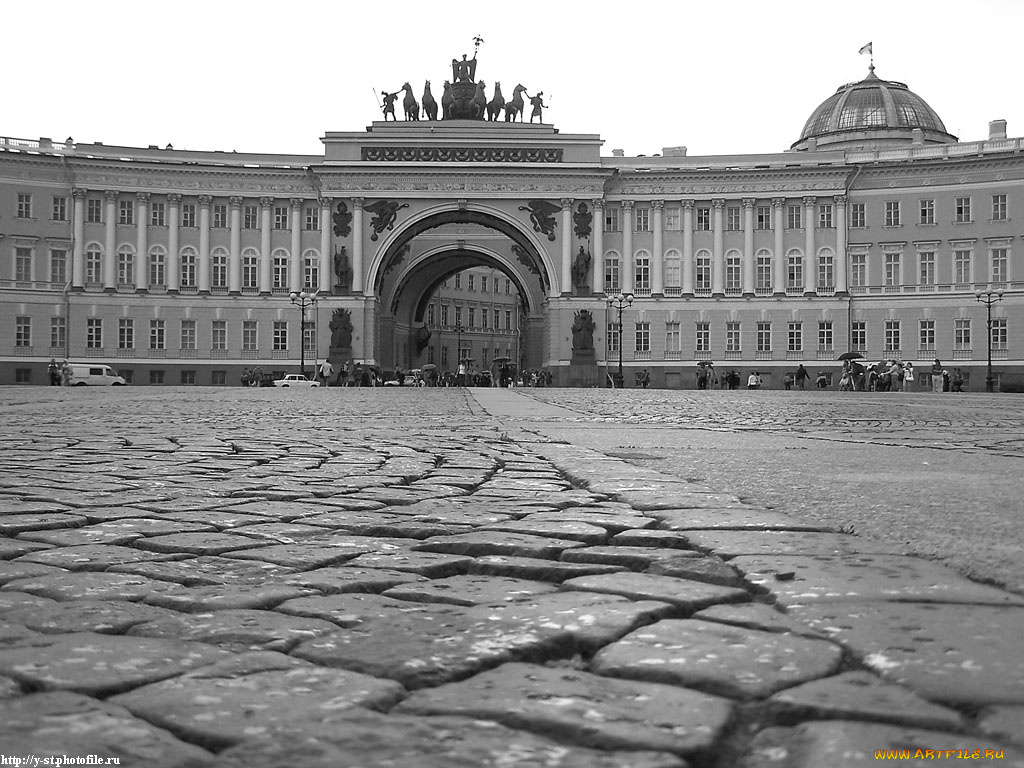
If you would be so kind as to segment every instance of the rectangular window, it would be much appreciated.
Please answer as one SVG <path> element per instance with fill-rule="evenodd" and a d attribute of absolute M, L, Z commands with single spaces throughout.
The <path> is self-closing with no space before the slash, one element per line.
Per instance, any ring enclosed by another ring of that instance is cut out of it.
<path fill-rule="evenodd" d="M 742 229 L 741 218 L 741 208 L 738 206 L 726 206 L 726 229 L 729 231 L 739 231 Z"/>
<path fill-rule="evenodd" d="M 27 193 L 17 193 L 17 201 L 16 216 L 20 219 L 28 219 L 32 218 L 32 195 Z"/>
<path fill-rule="evenodd" d="M 886 320 L 884 327 L 884 352 L 897 352 L 901 350 L 900 325 L 900 320 Z"/>
<path fill-rule="evenodd" d="M 288 349 L 288 325 L 287 321 L 274 321 L 273 326 L 272 349 L 275 351 L 283 351 Z"/>
<path fill-rule="evenodd" d="M 635 330 L 635 350 L 638 352 L 650 352 L 650 322 L 637 322 Z"/>
<path fill-rule="evenodd" d="M 833 350 L 834 341 L 833 330 L 833 325 L 832 321 L 818 321 L 818 351 L 828 352 Z"/>
<path fill-rule="evenodd" d="M 990 249 L 990 281 L 996 283 L 1005 283 L 1008 279 L 1008 250 L 1002 247 Z"/>
<path fill-rule="evenodd" d="M 850 259 L 851 266 L 850 281 L 850 287 L 865 287 L 867 284 L 867 254 L 851 254 Z"/>
<path fill-rule="evenodd" d="M 181 207 L 180 223 L 182 227 L 191 228 L 196 227 L 196 204 L 183 204 Z"/>
<path fill-rule="evenodd" d="M 803 214 L 803 209 L 801 205 L 789 205 L 787 208 L 787 229 L 801 229 L 803 226 L 802 218 Z"/>
<path fill-rule="evenodd" d="M 67 332 L 66 319 L 63 317 L 51 317 L 50 330 L 50 347 L 53 349 L 66 349 Z"/>
<path fill-rule="evenodd" d="M 305 229 L 308 231 L 320 231 L 320 206 L 305 206 Z"/>
<path fill-rule="evenodd" d="M 274 207 L 273 220 L 273 230 L 283 230 L 288 229 L 288 211 L 287 207 L 280 206 Z"/>
<path fill-rule="evenodd" d="M 789 352 L 803 352 L 803 326 L 802 322 L 788 322 L 788 327 L 787 336 L 788 344 L 787 348 Z"/>
<path fill-rule="evenodd" d="M 441 304 L 441 324 L 444 328 L 449 326 L 449 305 L 445 304 Z"/>
<path fill-rule="evenodd" d="M 901 254 L 895 253 L 884 253 L 884 285 L 888 287 L 896 287 L 901 285 Z"/>
<path fill-rule="evenodd" d="M 476 328 L 476 307 L 469 307 L 467 310 L 467 314 L 468 328 L 472 329 Z"/>
<path fill-rule="evenodd" d="M 954 349 L 959 350 L 971 350 L 971 321 L 967 318 L 956 318 L 954 321 Z"/>
<path fill-rule="evenodd" d="M 850 228 L 866 228 L 866 203 L 850 203 Z"/>
<path fill-rule="evenodd" d="M 196 385 L 196 370 L 182 370 L 180 373 L 180 385 Z"/>
<path fill-rule="evenodd" d="M 900 201 L 885 201 L 885 226 L 890 227 L 896 227 L 901 226 L 901 220 Z"/>
<path fill-rule="evenodd" d="M 481 312 L 480 316 L 481 322 L 481 328 L 488 331 L 489 323 L 489 314 L 486 308 L 481 308 Z"/>
<path fill-rule="evenodd" d="M 150 224 L 153 226 L 162 227 L 166 225 L 166 210 L 164 202 L 151 202 L 150 219 Z"/>
<path fill-rule="evenodd" d="M 619 232 L 620 230 L 619 207 L 610 205 L 605 207 L 604 212 L 604 230 L 607 232 Z"/>
<path fill-rule="evenodd" d="M 1006 350 L 1008 341 L 1007 318 L 993 318 L 991 328 L 991 341 L 993 350 Z"/>
<path fill-rule="evenodd" d="M 833 220 L 833 204 L 818 204 L 818 229 L 829 229 L 834 227 Z"/>
<path fill-rule="evenodd" d="M 163 385 L 165 380 L 165 371 L 161 370 L 150 370 L 149 377 L 149 381 L 150 385 Z"/>
<path fill-rule="evenodd" d="M 135 345 L 134 330 L 134 320 L 131 318 L 120 318 L 118 322 L 118 348 L 123 350 L 134 349 Z"/>
<path fill-rule="evenodd" d="M 454 321 L 456 326 L 462 326 L 463 318 L 463 307 L 456 305 L 454 308 Z"/>
<path fill-rule="evenodd" d="M 223 320 L 213 320 L 211 330 L 211 350 L 227 350 L 227 321 Z"/>
<path fill-rule="evenodd" d="M 711 209 L 708 207 L 698 207 L 695 209 L 696 217 L 695 229 L 698 231 L 711 231 Z"/>
<path fill-rule="evenodd" d="M 488 290 L 488 276 L 481 276 L 481 280 L 480 291 L 486 293 Z"/>
<path fill-rule="evenodd" d="M 613 322 L 610 322 L 606 331 L 607 351 L 611 353 L 615 353 L 619 351 L 620 345 L 620 329 L 617 323 Z"/>
<path fill-rule="evenodd" d="M 851 336 L 851 350 L 865 352 L 866 346 L 867 332 L 866 321 L 853 321 L 851 324 L 850 338 Z"/>
<path fill-rule="evenodd" d="M 316 329 L 315 325 L 312 321 L 308 321 L 303 328 L 303 348 L 306 354 L 316 354 L 317 350 L 317 344 Z"/>
<path fill-rule="evenodd" d="M 763 321 L 756 324 L 756 352 L 770 352 L 772 349 L 772 344 L 771 323 Z"/>
<path fill-rule="evenodd" d="M 252 205 L 246 205 L 243 209 L 243 228 L 249 230 L 260 229 L 260 219 L 258 206 Z"/>
<path fill-rule="evenodd" d="M 935 328 L 935 321 L 930 319 L 919 321 L 919 349 L 922 351 L 933 351 L 935 348 L 936 335 Z"/>
<path fill-rule="evenodd" d="M 935 224 L 935 203 L 934 199 L 920 199 L 919 218 L 919 224 L 924 225 L 931 225 Z"/>
<path fill-rule="evenodd" d="M 772 230 L 771 206 L 757 206 L 756 211 L 756 230 Z"/>
<path fill-rule="evenodd" d="M 992 220 L 997 221 L 1002 221 L 1007 219 L 1007 194 L 996 194 L 992 196 Z"/>
<path fill-rule="evenodd" d="M 741 322 L 729 321 L 726 324 L 726 352 L 741 352 Z"/>
<path fill-rule="evenodd" d="M 217 228 L 224 229 L 228 228 L 228 205 L 219 203 L 213 205 L 213 216 L 212 227 Z"/>
<path fill-rule="evenodd" d="M 165 256 L 162 251 L 155 251 L 150 253 L 149 260 L 149 284 L 152 286 L 164 286 L 166 283 L 166 276 Z"/>
<path fill-rule="evenodd" d="M 134 201 L 130 200 L 119 200 L 119 218 L 118 223 L 122 225 L 133 225 L 135 216 L 134 215 L 135 212 Z"/>
<path fill-rule="evenodd" d="M 496 309 L 492 310 L 493 327 L 495 330 L 499 329 L 500 321 L 500 310 Z M 509 311 L 509 321 L 511 314 Z"/>
<path fill-rule="evenodd" d="M 461 290 L 462 284 L 461 280 L 462 274 L 457 272 L 454 278 L 454 288 L 457 290 Z"/>
<path fill-rule="evenodd" d="M 955 223 L 968 223 L 972 221 L 971 202 L 971 197 L 955 197 Z"/>
<path fill-rule="evenodd" d="M 103 328 L 102 319 L 98 318 L 88 318 L 86 332 L 86 347 L 89 349 L 103 349 Z"/>
<path fill-rule="evenodd" d="M 257 321 L 248 320 L 243 322 L 242 327 L 242 351 L 255 352 L 258 350 L 258 330 Z"/>
<path fill-rule="evenodd" d="M 935 286 L 935 252 L 931 251 L 923 251 L 918 253 L 919 263 L 919 285 L 924 286 Z"/>
<path fill-rule="evenodd" d="M 676 206 L 666 206 L 664 214 L 664 226 L 667 231 L 677 231 L 681 230 L 680 208 Z"/>
<path fill-rule="evenodd" d="M 33 253 L 31 248 L 21 247 L 15 247 L 15 279 L 20 282 L 28 282 L 32 280 Z"/>
<path fill-rule="evenodd" d="M 101 199 L 90 198 L 87 199 L 86 214 L 86 223 L 102 223 L 102 217 L 103 207 Z"/>
<path fill-rule="evenodd" d="M 695 328 L 695 352 L 700 353 L 710 353 L 710 322 L 697 322 Z"/>
<path fill-rule="evenodd" d="M 667 352 L 677 352 L 681 351 L 681 326 L 679 322 L 667 322 L 666 327 L 665 348 Z"/>
<path fill-rule="evenodd" d="M 650 231 L 650 208 L 646 207 L 636 207 L 634 210 L 634 231 L 639 232 L 645 232 Z"/>
<path fill-rule="evenodd" d="M 31 332 L 31 317 L 25 316 L 16 316 L 15 329 L 15 347 L 32 347 Z"/>
<path fill-rule="evenodd" d="M 953 254 L 954 279 L 954 283 L 961 285 L 971 283 L 971 274 L 972 252 L 969 250 L 955 250 Z"/>
<path fill-rule="evenodd" d="M 150 320 L 150 335 L 149 348 L 153 350 L 162 350 L 166 348 L 166 332 L 165 321 L 161 319 Z"/>
<path fill-rule="evenodd" d="M 52 219 L 55 221 L 67 221 L 67 197 L 63 196 L 52 196 Z"/>
<path fill-rule="evenodd" d="M 185 350 L 192 350 L 196 349 L 196 321 L 191 319 L 186 319 L 181 321 L 180 330 L 180 349 Z"/>
<path fill-rule="evenodd" d="M 504 325 L 505 330 L 512 330 L 512 314 L 511 310 L 505 310 L 504 313 L 505 322 Z"/>
<path fill-rule="evenodd" d="M 475 275 L 469 274 L 467 277 L 467 291 L 475 291 Z"/>

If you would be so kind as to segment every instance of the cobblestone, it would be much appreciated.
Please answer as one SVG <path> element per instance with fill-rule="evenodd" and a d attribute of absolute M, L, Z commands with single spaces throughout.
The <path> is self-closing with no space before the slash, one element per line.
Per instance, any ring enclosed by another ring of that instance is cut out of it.
<path fill-rule="evenodd" d="M 969 465 L 982 500 L 997 498 L 1006 468 L 1024 456 L 1024 407 L 1013 398 L 586 390 L 361 390 L 124 389 L 114 392 L 11 388 L 0 400 L 0 744 L 19 753 L 116 756 L 164 766 L 466 766 L 619 768 L 859 766 L 891 745 L 1005 750 L 1007 765 L 1021 765 L 1020 716 L 1024 708 L 1024 598 L 995 584 L 1024 584 L 1000 564 L 984 585 L 922 554 L 910 538 L 852 536 L 844 507 L 830 519 L 781 502 L 811 492 L 819 502 L 834 500 L 823 467 L 870 477 L 864 451 L 885 457 L 887 486 L 920 488 L 921 461 Z M 779 474 L 773 492 L 753 485 L 770 467 Z M 741 469 L 738 482 L 713 467 Z M 808 467 L 806 444 L 821 455 Z"/>

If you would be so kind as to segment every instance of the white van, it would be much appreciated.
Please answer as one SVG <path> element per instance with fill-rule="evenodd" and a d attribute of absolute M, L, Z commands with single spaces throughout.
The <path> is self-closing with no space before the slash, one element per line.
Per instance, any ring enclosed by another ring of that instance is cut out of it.
<path fill-rule="evenodd" d="M 69 363 L 64 367 L 63 386 L 121 386 L 126 384 L 126 380 L 118 374 L 116 370 L 107 365 L 103 364 Z"/>

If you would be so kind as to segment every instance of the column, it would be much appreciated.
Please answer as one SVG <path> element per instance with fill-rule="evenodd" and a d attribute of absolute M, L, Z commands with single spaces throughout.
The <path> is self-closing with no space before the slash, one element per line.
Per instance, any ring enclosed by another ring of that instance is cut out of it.
<path fill-rule="evenodd" d="M 835 277 L 835 291 L 836 295 L 848 293 L 847 260 L 847 205 L 848 199 L 845 195 L 835 196 L 836 216 L 836 254 L 834 263 Z"/>
<path fill-rule="evenodd" d="M 712 274 L 712 296 L 724 296 L 725 276 L 724 249 L 724 217 L 725 199 L 712 199 L 713 211 L 713 251 Z"/>
<path fill-rule="evenodd" d="M 632 238 L 633 234 L 632 211 L 634 205 L 633 201 L 622 201 L 622 236 L 623 250 L 620 267 L 620 290 L 624 293 L 632 293 L 634 289 L 634 279 L 635 275 Z"/>
<path fill-rule="evenodd" d="M 181 195 L 173 193 L 168 195 L 168 216 L 167 220 L 168 232 L 168 251 L 166 268 L 167 272 L 166 277 L 167 289 L 169 293 L 178 293 L 180 285 L 179 236 Z"/>
<path fill-rule="evenodd" d="M 362 295 L 364 288 L 363 261 L 363 198 L 352 198 L 353 210 L 353 241 L 351 259 L 351 264 L 353 273 L 352 282 L 352 292 L 356 295 Z"/>
<path fill-rule="evenodd" d="M 784 239 L 785 225 L 785 198 L 773 198 L 772 205 L 774 232 L 774 256 L 773 265 L 774 269 L 773 290 L 774 295 L 785 295 L 786 289 L 786 272 L 787 268 Z"/>
<path fill-rule="evenodd" d="M 261 295 L 270 295 L 272 291 L 272 265 L 271 242 L 271 216 L 274 199 L 269 197 L 261 197 L 260 201 L 261 211 L 261 254 L 259 272 L 259 286 Z"/>
<path fill-rule="evenodd" d="M 243 203 L 243 198 L 238 196 L 230 196 L 229 203 L 230 246 L 228 273 L 228 286 L 230 295 L 241 295 L 241 275 L 242 271 L 241 258 L 241 207 Z"/>
<path fill-rule="evenodd" d="M 653 252 L 652 277 L 652 296 L 664 296 L 664 220 L 663 213 L 665 200 L 656 200 L 652 202 L 653 214 L 653 241 L 652 248 Z"/>
<path fill-rule="evenodd" d="M 200 294 L 209 294 L 211 285 L 210 238 L 210 209 L 212 202 L 212 197 L 208 195 L 199 195 L 199 222 L 200 228 L 199 241 L 198 289 Z"/>
<path fill-rule="evenodd" d="M 301 245 L 301 231 L 303 200 L 293 197 L 290 201 L 290 241 L 291 259 L 289 265 L 289 291 L 298 292 L 304 290 L 304 266 Z"/>
<path fill-rule="evenodd" d="M 604 215 L 603 210 L 604 200 L 593 200 L 592 222 L 593 240 L 592 268 L 593 272 L 591 282 L 594 293 L 604 293 L 604 246 L 603 241 Z"/>
<path fill-rule="evenodd" d="M 148 293 L 148 272 L 148 205 L 150 193 L 140 191 L 137 195 L 137 235 L 135 261 L 135 275 L 136 293 Z"/>
<path fill-rule="evenodd" d="M 573 290 L 572 279 L 572 210 L 573 200 L 562 198 L 561 202 L 561 222 L 562 230 L 560 292 L 564 295 L 571 294 Z"/>
<path fill-rule="evenodd" d="M 742 283 L 742 292 L 745 297 L 753 296 L 755 292 L 755 265 L 754 242 L 754 220 L 755 198 L 744 198 L 742 202 L 744 217 L 744 245 Z"/>
<path fill-rule="evenodd" d="M 683 249 L 682 280 L 682 292 L 684 296 L 694 297 L 694 278 L 695 272 L 693 238 L 693 220 L 694 200 L 682 200 Z"/>
<path fill-rule="evenodd" d="M 804 268 L 804 295 L 817 294 L 817 262 L 815 250 L 815 217 L 816 197 L 812 196 L 803 197 L 804 215 L 805 243 L 803 264 Z"/>
<path fill-rule="evenodd" d="M 84 188 L 72 188 L 73 204 L 73 241 L 71 282 L 73 291 L 84 291 L 86 273 L 84 255 L 84 224 L 86 200 L 88 191 Z"/>
<path fill-rule="evenodd" d="M 321 271 L 318 290 L 328 293 L 331 289 L 332 280 L 331 275 L 332 260 L 331 247 L 331 201 L 326 198 L 321 198 L 321 236 Z"/>
<path fill-rule="evenodd" d="M 106 205 L 105 218 L 104 292 L 117 292 L 117 264 L 116 241 L 117 204 L 119 192 L 107 190 L 105 194 Z"/>

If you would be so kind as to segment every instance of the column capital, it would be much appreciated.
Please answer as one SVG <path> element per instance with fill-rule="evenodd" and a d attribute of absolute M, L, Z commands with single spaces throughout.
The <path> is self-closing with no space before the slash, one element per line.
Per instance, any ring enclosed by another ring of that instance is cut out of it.
<path fill-rule="evenodd" d="M 693 210 L 695 206 L 695 201 L 691 199 L 685 199 L 681 201 L 681 205 L 684 210 Z"/>
<path fill-rule="evenodd" d="M 143 204 L 148 203 L 152 194 L 148 192 L 137 192 L 136 195 L 138 202 Z"/>
<path fill-rule="evenodd" d="M 756 204 L 756 198 L 742 198 L 742 204 L 743 208 L 748 210 L 753 209 Z"/>
<path fill-rule="evenodd" d="M 665 205 L 665 200 L 655 200 L 651 202 L 652 209 L 657 210 L 663 210 Z"/>
<path fill-rule="evenodd" d="M 592 201 L 591 200 L 592 204 L 595 209 L 603 209 L 605 204 L 605 199 L 599 198 Z"/>
<path fill-rule="evenodd" d="M 88 189 L 77 187 L 72 188 L 72 194 L 73 198 L 81 200 L 87 197 L 88 193 Z"/>
<path fill-rule="evenodd" d="M 260 197 L 260 203 L 261 207 L 269 209 L 269 208 L 273 207 L 275 200 L 271 197 Z"/>
<path fill-rule="evenodd" d="M 169 204 L 173 206 L 179 205 L 182 199 L 182 195 L 178 193 L 169 193 L 167 197 Z"/>
<path fill-rule="evenodd" d="M 289 202 L 290 202 L 290 206 L 293 210 L 302 208 L 305 200 L 301 198 L 291 198 Z"/>
<path fill-rule="evenodd" d="M 230 196 L 229 199 L 229 204 L 232 209 L 238 209 L 242 206 L 244 198 L 240 196 Z"/>
<path fill-rule="evenodd" d="M 620 204 L 624 210 L 632 210 L 634 206 L 634 201 L 630 200 L 623 200 Z"/>
<path fill-rule="evenodd" d="M 570 210 L 575 201 L 571 198 L 561 198 L 560 201 L 561 207 L 563 211 Z"/>
<path fill-rule="evenodd" d="M 845 207 L 848 202 L 848 197 L 845 195 L 835 195 L 834 198 L 834 202 L 837 207 Z"/>
<path fill-rule="evenodd" d="M 213 201 L 213 197 L 210 195 L 198 195 L 198 201 L 201 208 L 209 208 Z"/>
<path fill-rule="evenodd" d="M 329 210 L 332 206 L 333 202 L 332 199 L 323 197 L 318 198 L 318 202 L 322 209 Z"/>
<path fill-rule="evenodd" d="M 786 198 L 777 197 L 772 199 L 772 204 L 773 208 L 781 209 L 785 206 L 786 202 Z"/>
<path fill-rule="evenodd" d="M 817 200 L 817 196 L 804 196 L 802 199 L 803 204 L 808 207 L 816 204 Z"/>
<path fill-rule="evenodd" d="M 354 209 L 363 210 L 364 198 L 360 197 L 355 197 L 351 199 L 351 201 Z"/>
<path fill-rule="evenodd" d="M 712 205 L 716 210 L 720 210 L 724 208 L 726 204 L 726 200 L 722 198 L 716 198 L 712 200 Z"/>
<path fill-rule="evenodd" d="M 104 191 L 104 196 L 107 202 L 116 202 L 119 198 L 119 191 L 109 190 Z"/>

